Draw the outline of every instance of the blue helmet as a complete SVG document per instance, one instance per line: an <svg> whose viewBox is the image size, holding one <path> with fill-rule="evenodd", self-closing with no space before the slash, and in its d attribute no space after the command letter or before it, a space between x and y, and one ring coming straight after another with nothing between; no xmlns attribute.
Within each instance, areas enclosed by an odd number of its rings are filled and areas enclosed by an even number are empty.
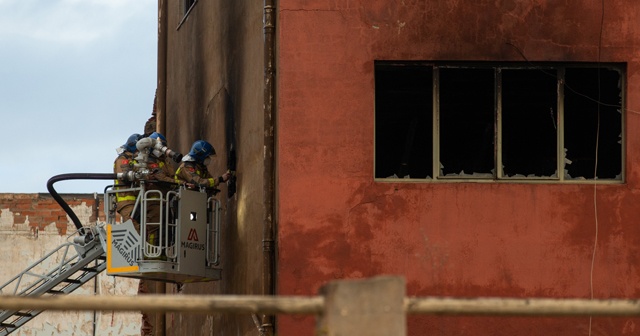
<svg viewBox="0 0 640 336"><path fill-rule="evenodd" d="M166 146L167 144L166 138L160 133L157 132L153 132L149 137L153 139L160 139L162 143L163 146Z"/></svg>
<svg viewBox="0 0 640 336"><path fill-rule="evenodd" d="M126 151L133 153L136 151L136 145L137 141L141 138L141 135L139 134L135 133L131 135L130 135L126 142L123 146L124 147Z"/></svg>
<svg viewBox="0 0 640 336"><path fill-rule="evenodd" d="M187 154L194 159L199 162L203 162L206 158L212 155L216 155L215 150L211 144L206 141L202 140L196 140L193 144L189 153Z"/></svg>

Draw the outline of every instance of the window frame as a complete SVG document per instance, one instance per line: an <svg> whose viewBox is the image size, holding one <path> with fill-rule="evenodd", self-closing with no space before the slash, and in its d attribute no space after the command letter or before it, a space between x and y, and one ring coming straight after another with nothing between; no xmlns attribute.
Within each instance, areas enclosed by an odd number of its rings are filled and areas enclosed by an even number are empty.
<svg viewBox="0 0 640 336"><path fill-rule="evenodd" d="M378 182L478 182L501 183L534 183L621 184L626 182L626 118L625 114L627 79L627 64L622 62L610 63L562 62L436 62L382 61L376 60L374 64L374 77L380 66L384 67L401 66L419 66L430 67L432 72L431 82L432 107L431 111L424 111L432 114L431 170L426 178L384 177L377 177L377 146L376 129L377 115L375 111L377 104L374 97L374 180ZM566 68L588 68L613 70L618 72L620 102L620 106L614 106L620 114L620 173L614 178L601 178L567 177L565 170L567 166L565 155L565 98ZM480 68L484 69L489 68L494 69L495 76L494 83L494 110L494 170L492 176L482 177L463 175L443 176L441 169L441 145L440 76L440 70L447 68ZM544 71L550 69L557 72L556 86L557 92L557 102L556 163L556 173L551 176L505 176L503 164L504 155L503 142L503 122L504 116L503 101L502 72L507 69L531 69ZM607 105L601 101L600 106ZM374 82L374 91L376 84L377 78ZM603 83L599 76L598 80Z"/></svg>

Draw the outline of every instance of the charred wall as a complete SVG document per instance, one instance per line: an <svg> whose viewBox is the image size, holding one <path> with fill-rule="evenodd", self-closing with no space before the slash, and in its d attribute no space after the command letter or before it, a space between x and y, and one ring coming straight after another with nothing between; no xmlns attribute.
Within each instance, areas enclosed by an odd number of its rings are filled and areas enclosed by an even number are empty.
<svg viewBox="0 0 640 336"><path fill-rule="evenodd" d="M196 1L185 17L184 1L168 1L167 5L166 76L166 114L164 128L170 146L186 154L194 140L205 139L213 145L217 153L208 169L215 176L221 175L228 168L230 148L235 148L237 157L237 194L228 199L227 187L223 185L218 196L223 205L222 247L221 251L223 278L220 282L183 285L182 294L261 294L263 199L262 189L263 159L263 63L262 2L248 1ZM257 330L250 315L221 315L201 316L190 314L169 314L166 319L168 334L178 335L193 334L249 334ZM167 292L176 292L176 288L170 285Z"/></svg>

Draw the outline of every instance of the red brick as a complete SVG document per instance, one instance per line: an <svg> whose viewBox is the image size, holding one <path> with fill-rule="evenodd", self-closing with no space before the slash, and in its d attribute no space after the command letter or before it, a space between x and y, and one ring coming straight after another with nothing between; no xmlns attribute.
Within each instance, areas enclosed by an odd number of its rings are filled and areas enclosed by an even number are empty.
<svg viewBox="0 0 640 336"><path fill-rule="evenodd" d="M55 210L62 209L62 208L59 204L55 203L51 203L53 204L38 204L38 208L44 209Z"/></svg>
<svg viewBox="0 0 640 336"><path fill-rule="evenodd" d="M16 211L13 213L18 213L23 216L35 216L37 213L37 211L30 209L21 211Z"/></svg>
<svg viewBox="0 0 640 336"><path fill-rule="evenodd" d="M43 216L43 222L45 223L49 223L58 221L58 216L55 216L50 215L46 216Z"/></svg>
<svg viewBox="0 0 640 336"><path fill-rule="evenodd" d="M13 206L12 211L29 210L34 208L35 204L34 204L30 202L28 203L16 203L14 207Z"/></svg>
<svg viewBox="0 0 640 336"><path fill-rule="evenodd" d="M14 224L24 224L26 219L26 216L22 215L14 215Z"/></svg>
<svg viewBox="0 0 640 336"><path fill-rule="evenodd" d="M0 208L5 209L11 209L15 208L16 202L12 201L0 201Z"/></svg>
<svg viewBox="0 0 640 336"><path fill-rule="evenodd" d="M38 215L32 215L34 216L29 216L29 222L32 223L41 223L43 219L43 217Z"/></svg>

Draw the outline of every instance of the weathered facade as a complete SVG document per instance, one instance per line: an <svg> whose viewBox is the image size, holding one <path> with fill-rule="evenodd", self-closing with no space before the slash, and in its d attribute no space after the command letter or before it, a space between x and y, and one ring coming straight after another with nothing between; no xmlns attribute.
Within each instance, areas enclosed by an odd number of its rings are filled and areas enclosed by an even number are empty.
<svg viewBox="0 0 640 336"><path fill-rule="evenodd" d="M238 190L231 200L227 199L227 188L223 186L219 197L223 204L225 223L223 227L221 262L223 281L209 283L185 284L180 293L187 294L262 294L262 226L264 214L263 203L263 130L262 7L251 1L220 2L216 1L159 1L159 40L158 129L167 137L170 147L186 154L194 140L205 139L213 145L217 154L209 168L210 172L216 176L226 172L231 146L237 150ZM199 334L250 334L257 330L251 315L221 315L207 316L191 314L169 314L166 318L167 334L172 335ZM167 293L175 292L175 286L168 285ZM189 11L186 3L195 3Z"/></svg>
<svg viewBox="0 0 640 336"><path fill-rule="evenodd" d="M214 173L225 171L231 147L237 151L238 193L226 201L222 282L184 285L185 294L268 294L272 290L279 295L314 295L322 284L330 280L394 274L406 277L408 296L478 296L580 298L637 298L640 275L637 265L640 231L635 223L640 181L639 167L640 143L634 134L640 127L639 75L640 4L635 1L431 1L345 0L329 1L283 0L270 2L160 1L159 6L159 127L174 148L185 153L195 139L209 139L219 155L210 168ZM639 318L408 317L408 334L477 335L513 334L524 335L606 334L613 335L638 333ZM200 316L179 314L167 316L168 334L220 334L249 335L258 333L251 316L229 315ZM481 151L465 152L467 145L447 142L447 132L465 128L463 136L472 133L477 110L489 111L483 125L488 127L488 151L478 172L457 161ZM314 317L278 316L276 326L278 335L312 335ZM518 111L535 114L538 101L544 101L544 121L524 119ZM271 64L269 19L275 19L275 53ZM270 269L271 233L275 233L275 268ZM389 163L407 165L408 173L389 168ZM482 103L450 109L472 99ZM552 149L538 152L530 142ZM398 132L401 123L415 131ZM538 98L522 106L531 93ZM551 134L550 138L537 138L537 133ZM519 134L531 135L513 143ZM547 165L529 159L539 156ZM464 168L446 173L458 164Z"/></svg>
<svg viewBox="0 0 640 336"><path fill-rule="evenodd" d="M55 200L49 194L12 194L2 193L0 197L0 255L4 256L0 278L0 285L5 283L41 258L50 253L73 237L76 229L73 223ZM137 313L107 312L63 312L45 311L17 330L14 335L140 335L141 314ZM102 273L70 295L137 295L138 281L133 279L115 278ZM66 201L82 223L88 225L105 221L101 196L90 194L64 194L60 196ZM53 269L56 264L45 264L42 269L38 268L34 271L44 271ZM25 282L33 282L34 278L26 277Z"/></svg>

